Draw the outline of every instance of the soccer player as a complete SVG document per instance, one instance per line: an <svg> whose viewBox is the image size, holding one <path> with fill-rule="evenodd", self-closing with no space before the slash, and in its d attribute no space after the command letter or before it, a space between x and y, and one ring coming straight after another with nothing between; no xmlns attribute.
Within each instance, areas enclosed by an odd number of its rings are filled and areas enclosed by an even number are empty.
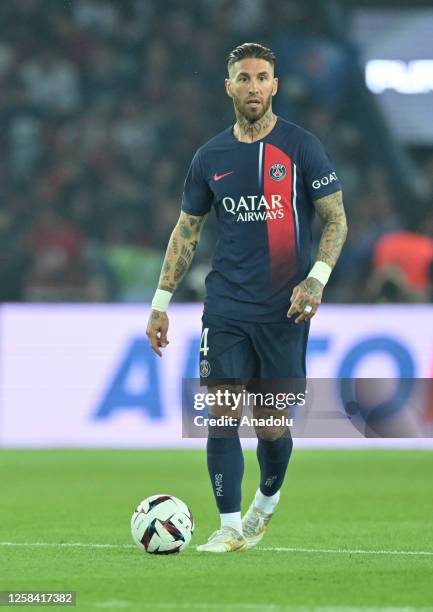
<svg viewBox="0 0 433 612"><path fill-rule="evenodd" d="M255 43L243 43L228 55L228 76L225 81L226 94L233 100L236 122L201 147L194 156L185 183L180 216L169 241L147 328L149 341L157 356L168 343L168 317L166 312L172 296L191 264L206 216L213 206L217 217L219 234L211 272L207 275L200 358L201 381L212 393L217 389L242 389L241 383L249 380L284 379L305 379L305 355L310 322L321 302L323 290L340 253L347 231L340 183L320 141L304 129L272 114L272 98L277 92L278 80L274 75L275 56L270 49ZM207 445L208 468L222 526L197 550L216 553L248 550L259 542L278 503L293 444L289 430L283 425L257 427L257 454L260 470L260 485L246 514L241 519L241 483L243 475L243 456L236 421L222 436L216 427L209 427ZM324 223L315 264L310 264L311 224L315 212ZM233 415L232 405L210 408L210 416ZM268 417L273 408L254 405L254 418Z"/></svg>

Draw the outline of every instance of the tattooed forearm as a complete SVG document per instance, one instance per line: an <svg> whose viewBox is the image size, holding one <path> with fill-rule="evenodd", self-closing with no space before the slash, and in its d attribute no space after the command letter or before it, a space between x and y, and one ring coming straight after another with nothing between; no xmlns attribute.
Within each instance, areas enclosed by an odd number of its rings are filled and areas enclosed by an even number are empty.
<svg viewBox="0 0 433 612"><path fill-rule="evenodd" d="M174 279L177 283L178 282L182 279L187 270L188 270L190 262L185 259L184 257L180 256L178 258L176 262L174 275Z"/></svg>
<svg viewBox="0 0 433 612"><path fill-rule="evenodd" d="M194 255L195 249L191 242L188 246L183 244L182 249L182 255L187 261L189 263L191 262ZM197 246L197 241L193 241Z"/></svg>
<svg viewBox="0 0 433 612"><path fill-rule="evenodd" d="M173 293L179 285L191 265L192 260L200 238L200 234L204 221L205 217L200 217L192 216L182 212L178 222L171 236L167 249L159 281L158 288Z"/></svg>
<svg viewBox="0 0 433 612"><path fill-rule="evenodd" d="M180 234L182 238L189 239L191 236L191 230L184 224L180 224L179 228Z"/></svg>
<svg viewBox="0 0 433 612"><path fill-rule="evenodd" d="M316 259L325 262L332 268L335 266L346 238L347 232L347 225L342 196L342 191L337 192L314 201L314 206L317 213L321 220L325 223L320 241Z"/></svg>
<svg viewBox="0 0 433 612"><path fill-rule="evenodd" d="M162 280L164 282L169 282L171 277L170 276L170 271L171 267L169 262L168 261L164 261L164 262L161 274Z"/></svg>

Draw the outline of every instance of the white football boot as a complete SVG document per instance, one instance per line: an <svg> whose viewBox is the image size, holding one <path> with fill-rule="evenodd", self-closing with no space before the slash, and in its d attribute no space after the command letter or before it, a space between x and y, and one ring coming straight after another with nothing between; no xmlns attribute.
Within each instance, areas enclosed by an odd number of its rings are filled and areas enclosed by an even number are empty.
<svg viewBox="0 0 433 612"><path fill-rule="evenodd" d="M253 501L242 520L243 533L247 543L248 549L250 549L257 545L264 536L267 526L274 513L266 513L255 506Z"/></svg>
<svg viewBox="0 0 433 612"><path fill-rule="evenodd" d="M203 552L217 553L236 552L244 552L249 548L245 537L232 527L228 526L223 526L212 534L206 543L198 546L196 551Z"/></svg>

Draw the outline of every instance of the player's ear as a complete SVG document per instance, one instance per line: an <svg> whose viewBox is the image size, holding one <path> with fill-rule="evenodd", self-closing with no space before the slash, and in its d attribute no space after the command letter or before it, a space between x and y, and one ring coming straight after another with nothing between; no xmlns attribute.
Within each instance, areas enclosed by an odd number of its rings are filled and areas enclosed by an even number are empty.
<svg viewBox="0 0 433 612"><path fill-rule="evenodd" d="M279 81L277 77L274 77L273 79L273 83L272 96L275 96L276 92L277 93Z"/></svg>
<svg viewBox="0 0 433 612"><path fill-rule="evenodd" d="M226 78L225 81L225 86L226 92L229 97L232 97L231 88L231 82L230 78Z"/></svg>

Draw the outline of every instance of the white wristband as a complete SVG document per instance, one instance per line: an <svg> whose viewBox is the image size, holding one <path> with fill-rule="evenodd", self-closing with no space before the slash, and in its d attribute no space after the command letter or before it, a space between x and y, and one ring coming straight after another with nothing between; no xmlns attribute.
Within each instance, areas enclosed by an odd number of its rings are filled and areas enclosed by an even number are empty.
<svg viewBox="0 0 433 612"><path fill-rule="evenodd" d="M320 282L324 285L328 282L332 269L329 265L321 261L316 261L308 276L314 278Z"/></svg>
<svg viewBox="0 0 433 612"><path fill-rule="evenodd" d="M153 298L152 303L152 309L162 312L166 312L171 299L173 294L167 290L157 289Z"/></svg>

